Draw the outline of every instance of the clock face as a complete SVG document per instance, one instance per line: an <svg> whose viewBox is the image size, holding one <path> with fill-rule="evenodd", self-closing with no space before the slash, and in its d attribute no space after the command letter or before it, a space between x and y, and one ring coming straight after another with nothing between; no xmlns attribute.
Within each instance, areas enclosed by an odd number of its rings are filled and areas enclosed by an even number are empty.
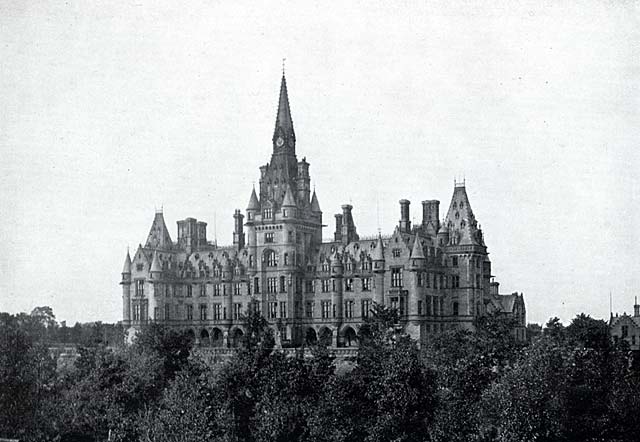
<svg viewBox="0 0 640 442"><path fill-rule="evenodd" d="M282 137L278 137L276 141L276 145L279 147L281 147L284 143L284 139L283 141Z"/></svg>

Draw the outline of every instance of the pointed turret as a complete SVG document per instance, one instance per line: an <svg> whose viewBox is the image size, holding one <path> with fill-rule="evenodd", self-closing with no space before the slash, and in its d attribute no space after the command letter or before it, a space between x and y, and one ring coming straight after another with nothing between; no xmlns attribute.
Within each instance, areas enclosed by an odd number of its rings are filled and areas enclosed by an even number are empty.
<svg viewBox="0 0 640 442"><path fill-rule="evenodd" d="M317 213L321 212L321 209L318 200L315 190L314 190L311 201L311 211Z"/></svg>
<svg viewBox="0 0 640 442"><path fill-rule="evenodd" d="M289 185L287 185L285 195L282 202L282 207L295 207L296 205L291 188Z"/></svg>
<svg viewBox="0 0 640 442"><path fill-rule="evenodd" d="M125 275L129 275L131 274L131 270L132 264L129 252L128 248L122 272L123 276Z"/></svg>
<svg viewBox="0 0 640 442"><path fill-rule="evenodd" d="M381 235L378 235L378 237L375 248L372 255L372 260L375 262L383 262L385 261L384 254L384 248L383 243L381 237ZM376 267L377 269L377 264Z"/></svg>
<svg viewBox="0 0 640 442"><path fill-rule="evenodd" d="M254 187L251 194L249 203L247 209L248 211L252 210L255 211L259 211L260 209L260 204L255 191L255 187Z"/></svg>
<svg viewBox="0 0 640 442"><path fill-rule="evenodd" d="M422 245L419 237L416 237L415 241L414 242L411 254L411 259L425 259L425 257Z"/></svg>
<svg viewBox="0 0 640 442"><path fill-rule="evenodd" d="M284 74L282 75L278 109L273 138L274 148L281 148L284 146L294 147L295 141L295 135L293 127L289 102L286 81Z"/></svg>
<svg viewBox="0 0 640 442"><path fill-rule="evenodd" d="M162 267L159 260L157 251L158 250L154 251L152 262L150 270L152 276L153 278L155 273L159 275L162 271Z"/></svg>
<svg viewBox="0 0 640 442"><path fill-rule="evenodd" d="M145 246L146 248L163 249L171 249L173 245L171 238L165 223L162 210L156 212Z"/></svg>

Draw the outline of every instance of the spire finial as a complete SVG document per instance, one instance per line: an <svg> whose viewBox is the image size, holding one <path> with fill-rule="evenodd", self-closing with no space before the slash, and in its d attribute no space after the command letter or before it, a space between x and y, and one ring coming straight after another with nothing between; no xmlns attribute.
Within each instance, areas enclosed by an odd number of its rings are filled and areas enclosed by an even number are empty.
<svg viewBox="0 0 640 442"><path fill-rule="evenodd" d="M282 75L285 76L285 64L286 58L282 58Z"/></svg>

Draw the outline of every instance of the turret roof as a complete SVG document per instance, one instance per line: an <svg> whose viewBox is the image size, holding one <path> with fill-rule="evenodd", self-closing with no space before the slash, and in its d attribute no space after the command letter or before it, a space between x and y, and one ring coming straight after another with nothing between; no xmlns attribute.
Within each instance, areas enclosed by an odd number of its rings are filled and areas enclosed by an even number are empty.
<svg viewBox="0 0 640 442"><path fill-rule="evenodd" d="M253 188L247 210L258 210L260 209L260 205L255 191L255 188Z"/></svg>
<svg viewBox="0 0 640 442"><path fill-rule="evenodd" d="M157 252L157 250L154 250L153 258L150 270L152 272L150 273L158 272L158 273L162 272L162 267L159 260Z"/></svg>
<svg viewBox="0 0 640 442"><path fill-rule="evenodd" d="M290 185L286 184L286 190L284 198L282 204L283 207L295 207L296 205Z"/></svg>
<svg viewBox="0 0 640 442"><path fill-rule="evenodd" d="M321 212L321 209L319 205L318 198L317 198L315 190L314 190L311 201L311 211L314 212Z"/></svg>
<svg viewBox="0 0 640 442"><path fill-rule="evenodd" d="M455 236L455 244L466 245L483 245L482 236L478 232L477 222L471 208L464 184L457 183L454 187L454 191L448 212L447 213L444 225L451 226L449 229L450 234Z"/></svg>
<svg viewBox="0 0 640 442"><path fill-rule="evenodd" d="M383 261L384 259L384 248L381 236L379 234L378 237L375 248L372 255L372 260L377 261Z"/></svg>
<svg viewBox="0 0 640 442"><path fill-rule="evenodd" d="M130 274L131 272L132 263L131 260L129 252L128 248L124 264L122 273L125 274Z"/></svg>
<svg viewBox="0 0 640 442"><path fill-rule="evenodd" d="M425 259L424 251L423 250L420 239L418 236L416 236L411 254L411 258L414 259Z"/></svg>

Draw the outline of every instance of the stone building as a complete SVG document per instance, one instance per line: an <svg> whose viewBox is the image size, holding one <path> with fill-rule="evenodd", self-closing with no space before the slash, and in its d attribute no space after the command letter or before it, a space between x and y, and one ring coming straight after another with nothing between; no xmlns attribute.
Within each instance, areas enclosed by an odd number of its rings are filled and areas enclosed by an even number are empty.
<svg viewBox="0 0 640 442"><path fill-rule="evenodd" d="M207 224L190 217L177 222L177 240L173 241L160 211L156 213L145 244L139 246L131 259L128 251L122 273L123 305L123 324L132 332L151 320L190 330L201 345L236 347L244 333L243 316L250 308L258 309L275 329L277 343L295 345L321 339L339 347L356 345L359 327L375 302L398 309L401 324L410 335L422 342L434 334L452 328L473 329L475 319L492 311L515 317L519 323L514 332L518 338L525 338L526 314L523 296L518 294L501 295L495 282L482 231L474 215L463 183L455 183L450 204L441 222L440 201L428 199L421 203L422 221L414 226L410 220L410 200L400 199L400 221L391 235L359 237L351 206L345 203L334 217L335 228L332 241L323 241L323 215L316 192L310 189L309 162L296 156L296 138L290 110L286 81L283 74L270 163L260 167L259 188L251 191L246 211L235 210L233 244L222 248L207 240Z"/></svg>
<svg viewBox="0 0 640 442"><path fill-rule="evenodd" d="M609 323L610 334L614 340L626 340L629 345L631 350L640 350L640 306L637 301L637 296L634 305L634 311L633 315L630 315L625 312L621 315L616 313L614 317L612 313Z"/></svg>

